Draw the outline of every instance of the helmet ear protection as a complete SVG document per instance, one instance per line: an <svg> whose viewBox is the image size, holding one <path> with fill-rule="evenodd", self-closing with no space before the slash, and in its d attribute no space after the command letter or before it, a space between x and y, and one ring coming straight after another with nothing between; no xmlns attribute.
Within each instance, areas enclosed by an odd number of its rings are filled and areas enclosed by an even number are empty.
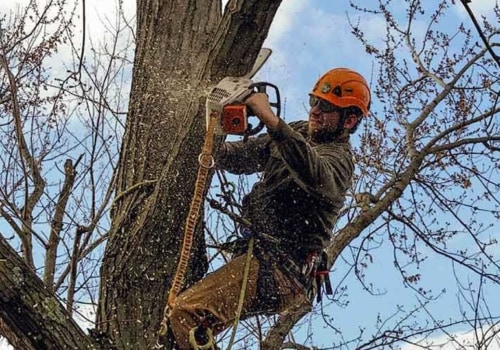
<svg viewBox="0 0 500 350"><path fill-rule="evenodd" d="M325 73L316 83L312 90L311 95L327 101L339 107L344 108L357 107L363 116L368 116L371 101L370 90L366 81L359 73L347 68L335 68Z"/></svg>

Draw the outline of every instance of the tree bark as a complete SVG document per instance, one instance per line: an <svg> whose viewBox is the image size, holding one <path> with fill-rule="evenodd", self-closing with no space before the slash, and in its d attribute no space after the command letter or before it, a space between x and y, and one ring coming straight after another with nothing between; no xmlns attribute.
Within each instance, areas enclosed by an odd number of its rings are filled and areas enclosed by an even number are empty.
<svg viewBox="0 0 500 350"><path fill-rule="evenodd" d="M119 348L151 349L155 342L171 281L176 269L184 231L184 226L192 196L198 165L197 161L205 133L204 100L208 87L226 75L236 76L245 74L251 67L269 30L272 20L281 1L244 0L230 2L223 18L219 1L179 1L139 1L137 16L137 44L130 104L118 171L117 192L112 214L112 224L101 272L101 290L98 314L98 329L113 338ZM191 265L186 280L188 284L201 278L207 270L205 245L199 223L191 259Z"/></svg>
<svg viewBox="0 0 500 350"><path fill-rule="evenodd" d="M23 349L35 349L39 350L48 349L54 350L61 349L98 349L97 345L81 330L54 295L19 256L0 234L0 330L9 341Z"/></svg>

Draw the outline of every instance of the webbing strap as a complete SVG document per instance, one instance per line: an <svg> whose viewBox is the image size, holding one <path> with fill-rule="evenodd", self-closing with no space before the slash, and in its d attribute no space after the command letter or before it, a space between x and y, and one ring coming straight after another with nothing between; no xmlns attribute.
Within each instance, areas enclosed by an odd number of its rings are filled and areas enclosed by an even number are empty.
<svg viewBox="0 0 500 350"><path fill-rule="evenodd" d="M243 279L242 285L240 293L238 305L234 322L232 332L227 350L230 350L233 344L237 329L240 319L244 303L247 285L248 280L249 276L251 261L253 253L254 239L250 237L246 258Z"/></svg>

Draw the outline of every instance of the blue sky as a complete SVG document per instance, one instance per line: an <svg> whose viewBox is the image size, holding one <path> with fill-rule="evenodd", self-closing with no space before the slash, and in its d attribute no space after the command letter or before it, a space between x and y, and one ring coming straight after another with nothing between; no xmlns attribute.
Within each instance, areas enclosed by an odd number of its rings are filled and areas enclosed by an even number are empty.
<svg viewBox="0 0 500 350"><path fill-rule="evenodd" d="M284 0L272 26L265 45L273 50L273 55L254 79L268 81L279 86L284 105L282 117L287 121L307 118L308 94L312 86L322 73L331 68L340 66L349 67L360 72L370 81L375 70L370 56L365 53L363 47L351 36L348 18L355 23L359 21L371 40L381 43L385 32L385 23L380 18L358 13L351 9L347 0L328 1L322 0ZM360 326L367 327L369 332L379 314L384 318L394 313L399 305L417 305L419 301L413 292L402 286L400 279L393 266L390 247L378 249L374 257L375 263L370 266L368 280L374 283L383 294L382 296L373 296L366 292L351 273L348 277L348 307L330 306L327 312L333 316L334 324L344 332L344 340L356 336ZM450 273L452 264L442 257L434 257L420 267L424 285L431 286L435 291L446 289L445 297L429 306L434 314L446 317L459 311L456 307L457 295L454 276ZM107 18L112 19L116 8L116 2L107 0L87 0L89 36L98 41L105 29L101 22ZM319 319L315 321L316 332L322 332L321 337L315 337L313 345L320 347L328 347L339 340L332 330L324 327L325 323ZM482 15L490 16L496 0L472 0L470 5L478 18ZM470 23L468 17L458 0L454 10L450 12L444 25L454 25L458 22ZM333 283L343 279L348 265L340 261L331 275ZM134 0L124 0L123 4L127 16L132 17L136 6ZM0 5L0 13L18 4L23 4L27 1L13 1L8 4L4 1ZM425 22L415 24L415 28L425 28ZM487 291L491 293L498 293L500 289L496 287ZM500 301L490 307L499 310ZM351 258L348 251L343 256L347 261ZM464 281L469 277L462 274ZM405 2L401 1L399 6L404 6ZM500 247L495 252L500 255ZM63 51L60 55L70 54ZM460 329L466 333L469 329ZM413 349L409 345L405 350ZM381 235L380 240L387 239ZM492 304L496 298L491 297ZM429 4L434 1L424 2Z"/></svg>

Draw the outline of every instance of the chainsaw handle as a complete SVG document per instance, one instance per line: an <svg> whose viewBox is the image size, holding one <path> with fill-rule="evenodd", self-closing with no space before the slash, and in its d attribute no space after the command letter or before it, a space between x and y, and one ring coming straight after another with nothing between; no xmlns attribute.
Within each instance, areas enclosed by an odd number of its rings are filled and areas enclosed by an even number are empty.
<svg viewBox="0 0 500 350"><path fill-rule="evenodd" d="M273 84L266 82L259 82L252 84L249 88L259 93L263 93L269 96L268 92L268 88L272 88L274 91L275 101L269 101L269 105L276 109L275 115L279 118L281 114L281 102L279 90L277 86ZM249 124L249 127L245 133L245 140L249 136L255 135L263 129L265 125L261 120L256 127L252 127Z"/></svg>
<svg viewBox="0 0 500 350"><path fill-rule="evenodd" d="M264 93L269 96L267 88L271 88L274 90L274 94L276 99L275 101L269 101L270 106L275 108L276 110L276 116L280 117L281 115L281 104L280 93L278 88L276 85L266 82L258 82L254 84L250 87L255 89L260 93Z"/></svg>

